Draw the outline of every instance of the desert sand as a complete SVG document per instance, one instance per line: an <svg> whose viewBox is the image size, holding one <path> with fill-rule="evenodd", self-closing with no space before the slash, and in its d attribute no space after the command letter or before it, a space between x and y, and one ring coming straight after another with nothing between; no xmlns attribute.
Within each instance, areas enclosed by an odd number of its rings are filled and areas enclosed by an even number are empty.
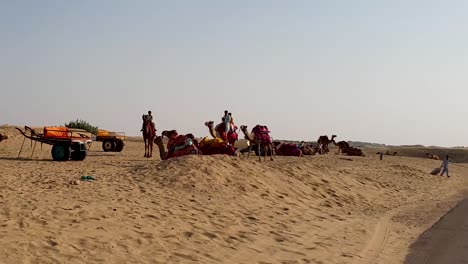
<svg viewBox="0 0 468 264"><path fill-rule="evenodd" d="M31 146L28 140L21 158L16 158L23 139L12 128L4 127L0 131L11 136L0 143L0 263L325 263L403 263L412 243L454 205L464 197L467 182L468 165L451 165L451 178L429 175L429 171L440 165L440 161L413 157L387 156L381 161L371 150L366 157L348 157L335 154L335 148L327 155L298 157L275 157L274 161L259 162L255 157L203 156L187 156L164 161L159 160L157 146L151 159L143 158L144 148L142 139L128 140L122 153L103 153L99 142L94 142L85 161L54 162L50 155L50 145L37 145L35 153L31 158ZM92 175L96 181L80 181L79 185L69 184L85 175Z"/></svg>

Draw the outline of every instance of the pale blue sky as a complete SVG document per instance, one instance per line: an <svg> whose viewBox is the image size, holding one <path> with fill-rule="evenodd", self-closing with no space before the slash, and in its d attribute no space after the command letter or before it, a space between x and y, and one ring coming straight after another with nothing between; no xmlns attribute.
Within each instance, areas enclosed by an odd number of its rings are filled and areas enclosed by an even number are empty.
<svg viewBox="0 0 468 264"><path fill-rule="evenodd" d="M193 132L196 136L208 136L204 122L210 120L219 121L225 109L231 110L238 125L268 125L274 138L283 139L314 140L323 134L338 134L340 140L357 140L393 144L418 144L447 146L468 145L467 101L468 97L468 1L377 1L324 0L320 1L112 1L12 1L0 0L0 124L33 125L58 125L80 117L109 130L124 131L131 135L139 135L142 114L149 110L154 112L158 130L176 129L181 133Z"/></svg>

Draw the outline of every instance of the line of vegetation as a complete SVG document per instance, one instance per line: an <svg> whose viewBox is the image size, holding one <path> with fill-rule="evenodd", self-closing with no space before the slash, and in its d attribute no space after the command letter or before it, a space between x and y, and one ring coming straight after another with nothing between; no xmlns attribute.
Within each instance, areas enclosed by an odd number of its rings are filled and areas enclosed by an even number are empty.
<svg viewBox="0 0 468 264"><path fill-rule="evenodd" d="M70 121L70 122L65 124L66 127L71 128L78 129L82 129L87 131L95 135L97 135L98 131L98 127L92 125L86 121L84 120L78 119L75 121Z"/></svg>

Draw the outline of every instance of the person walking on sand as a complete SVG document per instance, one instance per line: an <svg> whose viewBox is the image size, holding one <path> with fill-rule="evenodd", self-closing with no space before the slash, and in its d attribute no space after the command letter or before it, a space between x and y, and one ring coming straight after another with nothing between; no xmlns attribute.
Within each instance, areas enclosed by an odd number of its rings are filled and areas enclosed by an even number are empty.
<svg viewBox="0 0 468 264"><path fill-rule="evenodd" d="M448 168L449 161L449 157L450 156L446 155L446 159L443 162L441 166L442 171L440 175L441 176L443 176L444 173L446 173L446 176L449 177L450 177L448 173L449 173Z"/></svg>

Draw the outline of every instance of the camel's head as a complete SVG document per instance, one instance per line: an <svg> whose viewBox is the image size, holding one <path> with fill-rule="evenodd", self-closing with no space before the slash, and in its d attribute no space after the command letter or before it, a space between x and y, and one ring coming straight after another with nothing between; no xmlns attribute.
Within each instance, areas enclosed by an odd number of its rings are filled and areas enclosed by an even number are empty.
<svg viewBox="0 0 468 264"><path fill-rule="evenodd" d="M243 125L240 126L241 131L246 132L247 132L247 126Z"/></svg>
<svg viewBox="0 0 468 264"><path fill-rule="evenodd" d="M335 140L333 139L337 137L337 135L332 135L332 136L331 140Z"/></svg>
<svg viewBox="0 0 468 264"><path fill-rule="evenodd" d="M159 146L162 145L163 145L163 136L157 136L156 138L155 136L154 143Z"/></svg>
<svg viewBox="0 0 468 264"><path fill-rule="evenodd" d="M178 134L176 130L172 130L168 131L166 136L169 138L172 138L178 135Z"/></svg>
<svg viewBox="0 0 468 264"><path fill-rule="evenodd" d="M209 127L209 128L213 127L214 123L213 121L207 121L209 122L205 122L205 126Z"/></svg>

